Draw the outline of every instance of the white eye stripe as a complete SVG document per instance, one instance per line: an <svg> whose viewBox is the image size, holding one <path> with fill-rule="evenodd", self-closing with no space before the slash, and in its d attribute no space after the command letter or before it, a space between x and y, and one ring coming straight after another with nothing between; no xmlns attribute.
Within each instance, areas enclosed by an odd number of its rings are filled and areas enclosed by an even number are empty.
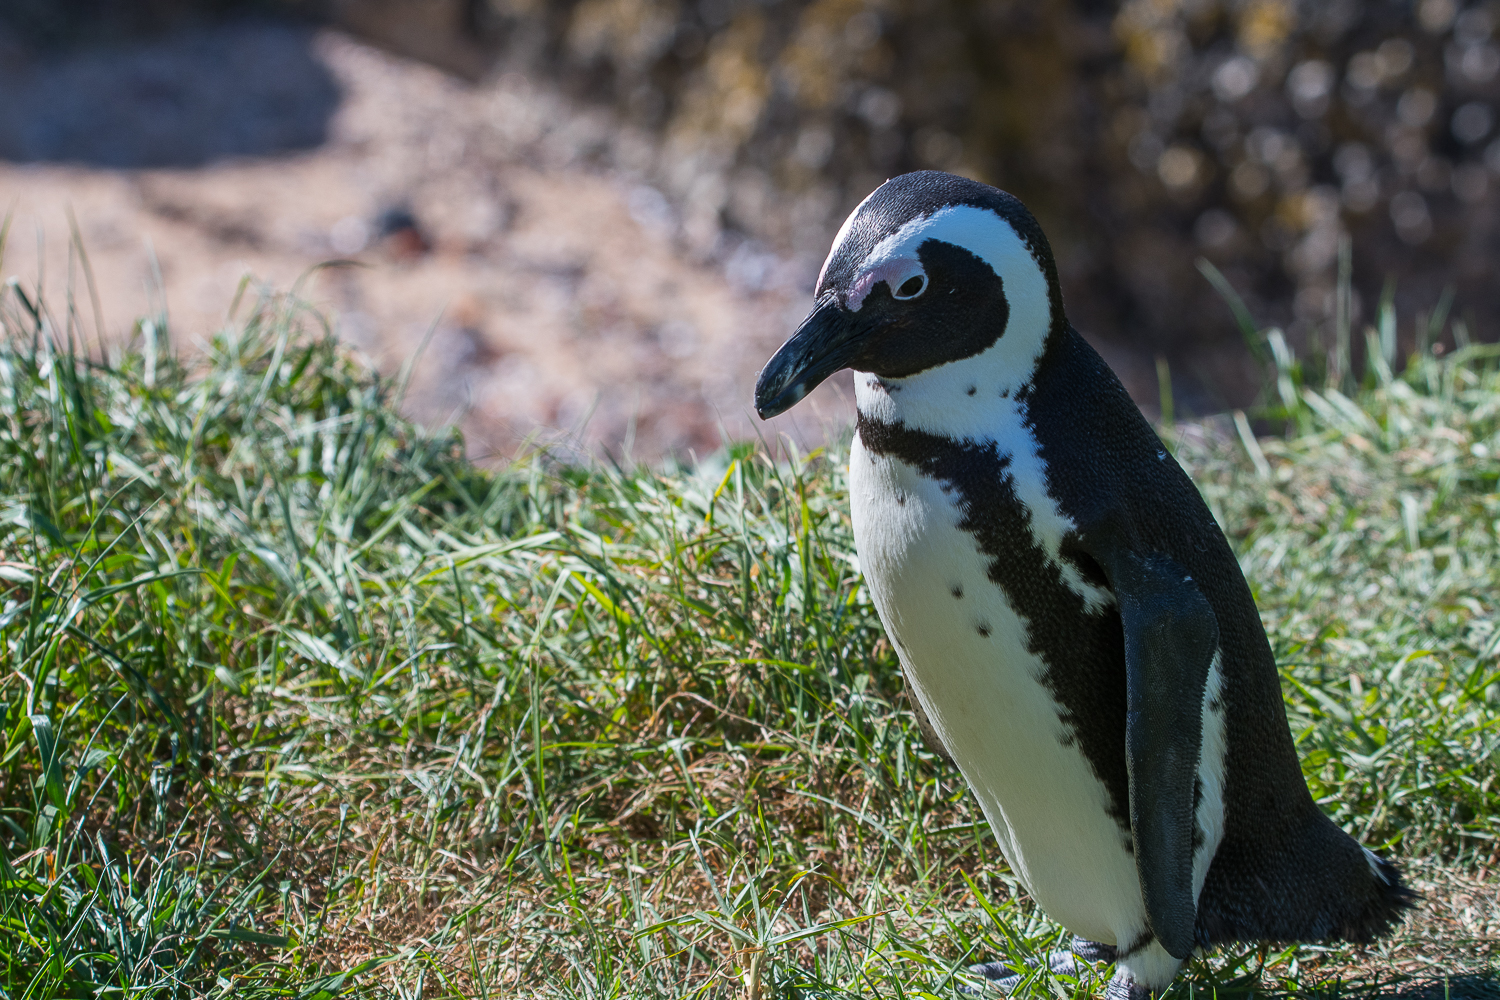
<svg viewBox="0 0 1500 1000"><path fill-rule="evenodd" d="M882 189L878 187L869 193L849 215L842 224L834 239L829 253L820 270L815 288L821 291L830 265L839 253L844 242L848 237L855 221L861 211Z"/></svg>
<svg viewBox="0 0 1500 1000"><path fill-rule="evenodd" d="M915 258L917 250L927 239L950 244L968 251L987 263L996 275L1003 278L1011 315L1011 325L1045 332L1050 327L1051 311L1048 281L1033 252L1010 223L991 210L969 205L955 205L943 208L932 214L915 218L882 241L866 257L862 267L867 271L891 266L898 260Z"/></svg>

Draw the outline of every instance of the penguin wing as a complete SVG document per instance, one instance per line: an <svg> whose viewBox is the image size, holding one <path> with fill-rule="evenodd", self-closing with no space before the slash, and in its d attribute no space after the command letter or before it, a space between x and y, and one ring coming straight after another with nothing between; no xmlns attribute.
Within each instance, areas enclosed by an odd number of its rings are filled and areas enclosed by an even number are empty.
<svg viewBox="0 0 1500 1000"><path fill-rule="evenodd" d="M1189 574L1171 558L1161 553L1142 554L1122 546L1107 546L1097 555L1114 592L1123 627L1127 681L1126 748L1134 855L1149 923L1156 938L1173 957L1186 958L1194 947L1195 910L1193 868L1197 774L1201 747L1202 707L1207 677L1220 641L1215 613Z"/></svg>

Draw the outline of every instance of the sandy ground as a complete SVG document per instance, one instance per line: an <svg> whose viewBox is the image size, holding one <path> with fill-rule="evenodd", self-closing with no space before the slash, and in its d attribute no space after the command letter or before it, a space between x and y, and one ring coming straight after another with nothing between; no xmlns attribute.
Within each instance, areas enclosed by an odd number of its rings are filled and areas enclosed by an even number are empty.
<svg viewBox="0 0 1500 1000"><path fill-rule="evenodd" d="M302 285L306 297L329 313L337 334L388 374L418 354L408 407L417 420L460 423L477 458L506 457L527 437L647 460L709 452L724 438L785 434L814 443L851 416L847 373L770 426L753 419L750 404L755 373L808 307L818 260L789 260L725 234L706 251L701 236L690 245L670 203L628 168L634 136L620 134L607 119L513 73L473 86L327 31L248 23L191 31L144 45L30 61L0 45L0 88L9 98L0 118L0 200L13 218L0 276L42 288L54 314L62 318L69 279L69 211L76 218L103 304L103 338L127 338L136 319L166 310L173 343L190 350L221 325L240 278L283 291L322 260L352 257L364 266L320 270ZM83 329L93 337L92 310L80 305ZM609 169L597 165L603 143L612 144Z"/></svg>

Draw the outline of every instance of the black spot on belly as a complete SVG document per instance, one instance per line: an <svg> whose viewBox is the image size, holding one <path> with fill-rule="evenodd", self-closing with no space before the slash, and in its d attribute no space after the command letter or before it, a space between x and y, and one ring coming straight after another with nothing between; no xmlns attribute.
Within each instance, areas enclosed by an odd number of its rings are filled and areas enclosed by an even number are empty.
<svg viewBox="0 0 1500 1000"><path fill-rule="evenodd" d="M961 584L953 584L950 589L952 596L955 598L962 598L964 595L964 590Z"/></svg>
<svg viewBox="0 0 1500 1000"><path fill-rule="evenodd" d="M1123 630L1114 605L1091 614L1080 595L1064 582L1060 566L1042 550L1031 530L1031 513L1015 492L1011 453L1000 451L995 441L957 440L912 429L903 424L875 421L860 413L856 430L869 452L895 458L956 493L952 500L962 517L956 526L974 537L978 551L987 557L986 574L1026 625L1027 649L1047 666L1042 680L1060 707L1060 721L1108 792L1110 814L1124 831L1129 832L1129 792L1124 750L1126 701ZM990 635L989 623L976 625L981 636ZM1064 551L1076 547L1076 539L1064 538ZM1000 713L1005 706L989 706Z"/></svg>
<svg viewBox="0 0 1500 1000"><path fill-rule="evenodd" d="M982 623L977 626L977 631L980 636L987 639L991 634L991 627L986 623Z"/></svg>
<svg viewBox="0 0 1500 1000"><path fill-rule="evenodd" d="M1193 811L1194 821L1192 841L1192 849L1195 856L1206 841L1206 832L1198 818L1203 796L1203 789L1201 777L1194 777Z"/></svg>
<svg viewBox="0 0 1500 1000"><path fill-rule="evenodd" d="M972 396L976 394L977 388L974 386L970 386L967 390L966 394L969 396Z"/></svg>
<svg viewBox="0 0 1500 1000"><path fill-rule="evenodd" d="M896 498L898 505L904 506L906 502L907 498L905 493L897 492Z"/></svg>

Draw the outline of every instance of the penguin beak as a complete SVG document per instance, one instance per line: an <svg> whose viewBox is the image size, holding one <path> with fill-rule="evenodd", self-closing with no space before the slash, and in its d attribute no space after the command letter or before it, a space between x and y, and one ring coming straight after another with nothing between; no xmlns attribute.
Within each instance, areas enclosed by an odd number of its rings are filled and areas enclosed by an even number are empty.
<svg viewBox="0 0 1500 1000"><path fill-rule="evenodd" d="M860 348L864 332L856 322L856 315L842 306L834 293L823 296L793 334L766 364L758 376L755 397L756 412L763 419L769 419L791 408L826 378L851 364Z"/></svg>

